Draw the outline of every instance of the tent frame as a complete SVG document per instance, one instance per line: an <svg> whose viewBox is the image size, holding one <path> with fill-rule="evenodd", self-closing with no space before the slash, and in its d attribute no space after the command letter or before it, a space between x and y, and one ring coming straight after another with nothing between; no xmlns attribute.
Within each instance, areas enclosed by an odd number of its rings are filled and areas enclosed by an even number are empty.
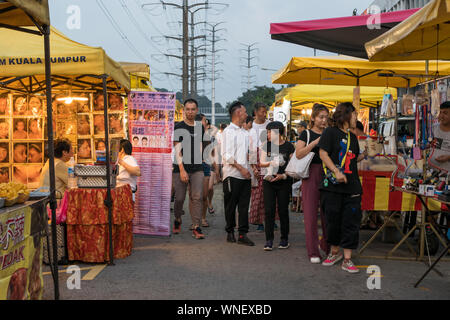
<svg viewBox="0 0 450 320"><path fill-rule="evenodd" d="M17 26L0 23L0 28L6 28L21 32L29 33L40 36L44 36L45 71L46 94L47 98L47 117L50 124L52 121L51 80L50 46L50 26L48 25L38 23L31 15L24 11L24 12L40 31L31 30ZM51 229L54 236L56 233L56 207L57 207L55 191L55 179L54 156L54 147L53 126L48 126L48 139L49 161L50 193L49 201L52 218ZM53 258L51 262L51 268L54 285L54 294L55 300L59 300L59 286L57 256L57 241L56 237L52 237ZM13 10L21 10L13 4L9 7L5 8L0 11L0 15Z"/></svg>

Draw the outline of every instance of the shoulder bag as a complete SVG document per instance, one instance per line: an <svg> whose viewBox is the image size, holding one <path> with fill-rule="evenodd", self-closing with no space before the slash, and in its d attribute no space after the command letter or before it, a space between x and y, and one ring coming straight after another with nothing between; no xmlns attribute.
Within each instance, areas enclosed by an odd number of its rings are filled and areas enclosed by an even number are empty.
<svg viewBox="0 0 450 320"><path fill-rule="evenodd" d="M307 155L300 159L297 158L295 153L291 158L285 170L286 174L296 179L309 178L309 168L315 153L310 151ZM307 142L306 146L308 146L310 142L310 133L307 128Z"/></svg>

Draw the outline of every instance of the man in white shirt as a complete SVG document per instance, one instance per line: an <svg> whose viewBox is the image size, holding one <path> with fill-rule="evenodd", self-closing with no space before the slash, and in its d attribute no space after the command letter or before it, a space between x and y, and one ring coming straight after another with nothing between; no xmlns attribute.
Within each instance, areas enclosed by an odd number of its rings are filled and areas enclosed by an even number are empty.
<svg viewBox="0 0 450 320"><path fill-rule="evenodd" d="M239 224L238 229L239 234L238 243L245 245L254 246L254 244L247 236L249 228L248 219L248 213L251 191L251 177L249 159L249 137L247 131L242 127L248 115L244 106L241 102L235 102L230 107L229 111L231 120L231 124L225 129L222 136L223 182L225 212L227 239L228 242L236 242L234 231L236 224L235 214L238 207Z"/></svg>
<svg viewBox="0 0 450 320"><path fill-rule="evenodd" d="M257 183L252 187L251 196L251 200L250 215L249 219L250 223L258 225L258 231L264 231L264 220L265 212L263 192L263 178L264 174L261 173L261 167L259 166L260 148L267 140L267 136L266 125L271 122L267 118L267 108L265 104L261 103L255 103L254 110L255 118L252 125L252 129L250 131L250 156L253 173Z"/></svg>
<svg viewBox="0 0 450 320"><path fill-rule="evenodd" d="M431 156L430 157L429 162L433 167L450 172L450 100L441 104L440 108L440 112L438 117L439 123L435 125L433 129L434 139Z"/></svg>
<svg viewBox="0 0 450 320"><path fill-rule="evenodd" d="M120 149L118 157L119 159L118 163L119 165L119 174L116 179L117 186L129 184L133 193L133 202L135 199L135 193L137 190L137 179L141 174L140 169L136 160L132 155L132 145L130 141L123 138L120 142Z"/></svg>

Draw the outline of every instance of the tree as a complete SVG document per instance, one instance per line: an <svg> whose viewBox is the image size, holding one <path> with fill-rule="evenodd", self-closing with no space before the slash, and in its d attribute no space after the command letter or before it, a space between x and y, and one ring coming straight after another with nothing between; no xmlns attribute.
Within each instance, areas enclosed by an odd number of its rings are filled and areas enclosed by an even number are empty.
<svg viewBox="0 0 450 320"><path fill-rule="evenodd" d="M243 103L247 110L247 112L250 116L252 114L254 105L257 101L265 104L268 106L272 105L275 99L276 94L281 91L274 88L275 87L260 86L256 86L254 89L248 90L241 95L243 96L238 97L237 100ZM232 102L227 103L227 110L232 103Z"/></svg>

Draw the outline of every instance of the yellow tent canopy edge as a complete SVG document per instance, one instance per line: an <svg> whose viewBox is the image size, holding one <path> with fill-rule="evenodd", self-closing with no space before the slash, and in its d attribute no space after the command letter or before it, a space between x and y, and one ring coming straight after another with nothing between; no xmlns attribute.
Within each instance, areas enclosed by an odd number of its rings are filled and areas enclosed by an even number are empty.
<svg viewBox="0 0 450 320"><path fill-rule="evenodd" d="M128 75L123 69L120 64L109 57L101 47L93 47L78 43L70 39L53 27L51 29L50 44L52 68L52 75L74 76L81 75L93 75L100 76L105 74L122 86L125 90L130 90L130 80ZM2 45L0 49L0 77L7 77L45 75L45 66L44 49L42 39L32 34L20 32L8 29L0 29L0 37L2 40ZM35 30L38 28L32 27L27 27Z"/></svg>
<svg viewBox="0 0 450 320"><path fill-rule="evenodd" d="M4 1L0 0L0 10L8 8L14 6L18 8L18 9L11 10L0 14L0 23L15 26L34 26L33 22L28 15L32 16L39 24L50 26L50 16L49 11L48 0L10 0Z"/></svg>

